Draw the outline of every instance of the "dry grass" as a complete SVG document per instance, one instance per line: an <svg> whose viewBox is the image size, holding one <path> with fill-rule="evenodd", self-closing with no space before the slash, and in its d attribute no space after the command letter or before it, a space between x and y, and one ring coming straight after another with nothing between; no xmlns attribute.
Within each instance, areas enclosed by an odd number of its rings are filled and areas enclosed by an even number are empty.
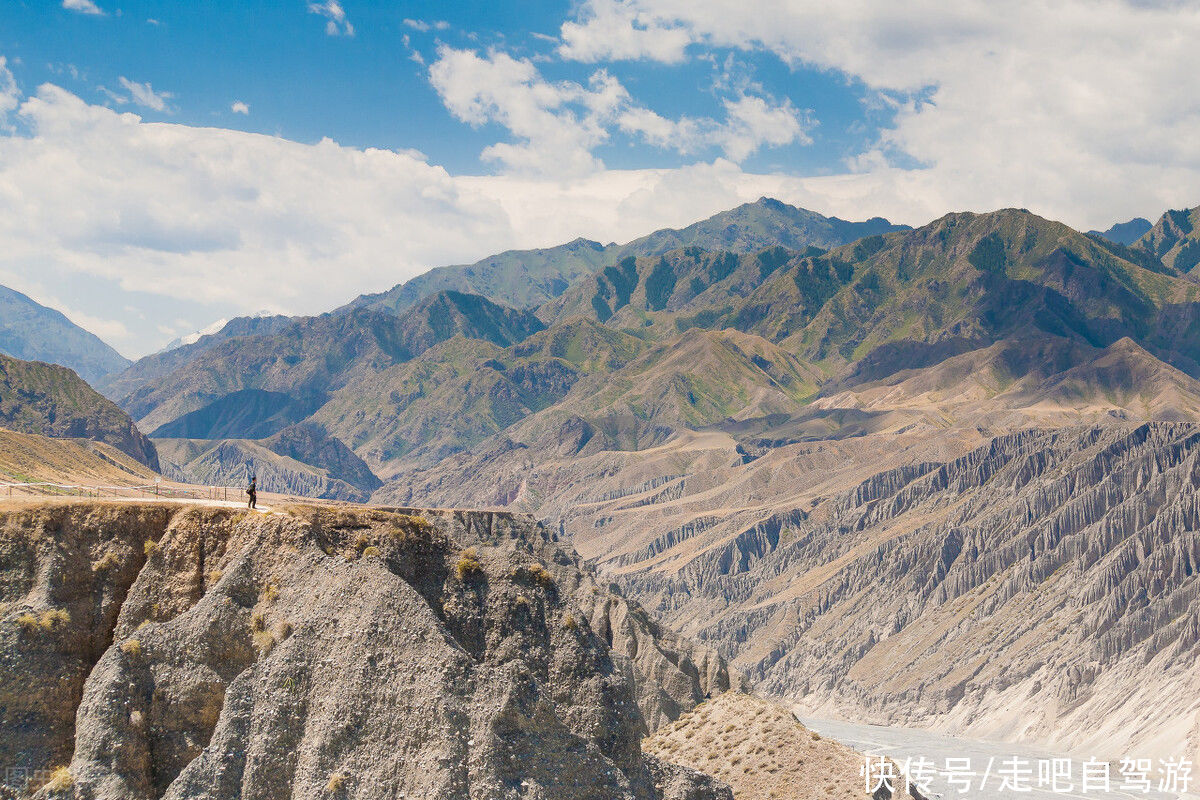
<svg viewBox="0 0 1200 800"><path fill-rule="evenodd" d="M74 782L73 776L67 766L61 766L54 769L44 788L51 792L60 792L68 790L73 786Z"/></svg>
<svg viewBox="0 0 1200 800"><path fill-rule="evenodd" d="M93 572L107 571L116 567L120 564L120 560L115 552L109 551L101 558L92 564L92 568Z"/></svg>
<svg viewBox="0 0 1200 800"><path fill-rule="evenodd" d="M142 652L142 648L139 640L135 639L131 639L124 642L120 645L120 650L127 655L134 658L140 656Z"/></svg>
<svg viewBox="0 0 1200 800"><path fill-rule="evenodd" d="M64 609L52 609L39 614L27 612L17 616L16 621L26 633L55 632L63 629L70 623L70 613Z"/></svg>
<svg viewBox="0 0 1200 800"><path fill-rule="evenodd" d="M573 631L577 629L578 623L572 614L568 613L563 619L562 624L565 629Z"/></svg>
<svg viewBox="0 0 1200 800"><path fill-rule="evenodd" d="M158 543L153 540L146 540L143 547L144 553L148 559L150 557L158 550Z"/></svg>
<svg viewBox="0 0 1200 800"><path fill-rule="evenodd" d="M254 649L258 651L261 656L266 656L272 651L277 643L277 641L274 633L264 630L258 630L253 632L252 637Z"/></svg>
<svg viewBox="0 0 1200 800"><path fill-rule="evenodd" d="M394 533L397 535L402 535L409 531L424 533L429 532L433 527L431 523L423 517L417 515L397 514L394 518L394 522L396 527Z"/></svg>
<svg viewBox="0 0 1200 800"><path fill-rule="evenodd" d="M362 552L362 556L367 557L374 557L378 558L381 554L379 549L373 546L366 546Z"/></svg>
<svg viewBox="0 0 1200 800"><path fill-rule="evenodd" d="M347 775L342 772L335 772L330 777L326 786L326 791L332 793L340 791L345 785L347 781Z"/></svg>
<svg viewBox="0 0 1200 800"><path fill-rule="evenodd" d="M728 692L701 705L643 742L643 749L668 761L697 769L730 784L736 800L767 800L772 797L791 800L862 800L862 780L858 772L863 758L847 746L820 737L797 722L786 708L753 695Z"/></svg>

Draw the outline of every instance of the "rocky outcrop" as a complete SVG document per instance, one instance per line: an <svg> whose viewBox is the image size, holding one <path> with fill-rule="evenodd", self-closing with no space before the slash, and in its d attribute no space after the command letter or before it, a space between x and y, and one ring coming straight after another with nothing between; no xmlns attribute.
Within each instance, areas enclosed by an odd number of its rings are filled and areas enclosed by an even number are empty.
<svg viewBox="0 0 1200 800"><path fill-rule="evenodd" d="M39 793L43 797L145 798L266 796L392 798L732 798L729 790L706 775L641 755L640 742L654 727L731 685L729 670L716 654L660 630L641 609L595 581L574 556L527 517L479 512L293 510L286 514L253 515L221 509L75 504L6 514L0 577L6 608L0 626L5 704L0 721L0 761L34 771L70 765ZM54 687L14 699L29 684Z"/></svg>
<svg viewBox="0 0 1200 800"><path fill-rule="evenodd" d="M164 464L164 474L174 480L208 486L246 486L252 477L257 477L260 490L296 496L363 502L382 484L364 462L340 440L327 434L321 426L311 423L302 423L287 427L270 437L260 440L233 439L212 441L185 439L156 439Z"/></svg>

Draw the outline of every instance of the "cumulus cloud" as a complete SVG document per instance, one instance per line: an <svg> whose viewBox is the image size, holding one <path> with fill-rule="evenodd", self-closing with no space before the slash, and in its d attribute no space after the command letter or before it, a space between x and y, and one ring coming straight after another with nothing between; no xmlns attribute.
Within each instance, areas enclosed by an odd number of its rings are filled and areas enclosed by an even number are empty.
<svg viewBox="0 0 1200 800"><path fill-rule="evenodd" d="M511 170L553 174L561 177L581 175L604 167L592 151L609 140L612 129L634 134L653 145L690 154L713 146L721 148L729 159L741 161L763 146L781 146L797 141L808 142L806 116L787 102L774 104L761 97L744 95L725 102L726 120L684 117L672 121L636 103L623 85L604 69L593 73L586 86L573 81L548 82L531 61L495 51L483 56L471 50L460 50L443 45L430 69L430 80L448 109L456 118L474 125L494 122L506 127L517 141L496 143L483 150L483 157Z"/></svg>
<svg viewBox="0 0 1200 800"><path fill-rule="evenodd" d="M91 0L63 0L62 7L65 9L92 15L102 15L105 13Z"/></svg>
<svg viewBox="0 0 1200 800"><path fill-rule="evenodd" d="M231 104L231 112L245 115L249 115L250 111L249 105L247 103L240 101L236 101Z"/></svg>
<svg viewBox="0 0 1200 800"><path fill-rule="evenodd" d="M181 303L200 304L187 313L217 316L269 308L298 314L319 312L366 289L381 289L440 263L482 256L481 248L518 243L499 205L477 192L464 192L449 175L415 153L345 148L327 140L311 145L229 130L145 123L137 116L89 104L61 88L44 84L17 111L31 135L0 136L0 195L15 212L0 216L0 275L42 274L46 284L110 286L109 296L93 291L98 306L80 310L98 317L116 307L114 292L171 299L143 304L152 323L156 315L179 315ZM132 337L153 338L147 327L126 319ZM149 350L158 342L126 341L126 348ZM71 299L77 307L92 300Z"/></svg>
<svg viewBox="0 0 1200 800"><path fill-rule="evenodd" d="M309 2L307 7L309 12L325 17L327 21L325 29L327 36L354 36L355 30L348 18L342 6L338 0L325 0L325 2Z"/></svg>
<svg viewBox="0 0 1200 800"><path fill-rule="evenodd" d="M941 202L950 207L1026 206L1101 228L1121 217L1151 213L1168 202L1194 204L1200 160L1200 96L1183 76L1200 71L1200 7L1189 3L1147 4L1115 0L1013 1L968 0L948 5L937 0L898 4L854 0L833 4L805 0L771 4L770 11L736 0L587 0L562 28L562 55L587 62L605 59L651 59L670 63L686 56L688 46L771 52L792 65L837 70L862 81L883 102L896 103L894 120L875 145L849 162L849 168L869 174L858 182L889 185L906 192L925 182L935 194L916 198L925 208ZM740 110L758 118L759 130L787 131L785 119L778 129L748 104ZM675 38L668 49L643 33L668 30ZM926 166L921 174L888 168L916 162Z"/></svg>
<svg viewBox="0 0 1200 800"><path fill-rule="evenodd" d="M561 28L562 43L557 52L565 58L587 62L614 59L633 59L646 58L669 63L684 61L686 48L693 40L691 31L679 24L664 17L647 12L630 3L617 2L613 0L601 0L585 3L579 21L566 21Z"/></svg>

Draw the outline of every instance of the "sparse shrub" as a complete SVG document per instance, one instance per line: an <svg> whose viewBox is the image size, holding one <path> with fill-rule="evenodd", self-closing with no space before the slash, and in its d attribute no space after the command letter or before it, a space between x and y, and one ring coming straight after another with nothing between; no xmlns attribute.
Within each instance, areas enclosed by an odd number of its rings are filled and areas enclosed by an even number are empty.
<svg viewBox="0 0 1200 800"><path fill-rule="evenodd" d="M268 604L272 604L278 598L279 592L277 587L273 583L267 585L264 589L261 596L262 601Z"/></svg>
<svg viewBox="0 0 1200 800"><path fill-rule="evenodd" d="M815 731L811 731L810 737L812 741L818 741L822 738L819 733Z"/></svg>
<svg viewBox="0 0 1200 800"><path fill-rule="evenodd" d="M347 780L346 774L341 772L335 772L330 777L325 790L332 793L340 791L344 787Z"/></svg>
<svg viewBox="0 0 1200 800"><path fill-rule="evenodd" d="M210 570L206 576L210 584L214 584L218 582L223 575L222 571L218 570Z"/></svg>
<svg viewBox="0 0 1200 800"><path fill-rule="evenodd" d="M527 608L530 606L530 602L529 598L524 595L518 595L515 599L514 603L516 607L521 608Z"/></svg>
<svg viewBox="0 0 1200 800"><path fill-rule="evenodd" d="M536 562L528 568L528 572L535 582L544 587L548 588L554 585L553 578L547 569L541 564Z"/></svg>
<svg viewBox="0 0 1200 800"><path fill-rule="evenodd" d="M482 566L477 557L474 548L466 548L460 555L455 567L455 573L460 581L464 581L475 575L482 574Z"/></svg>
<svg viewBox="0 0 1200 800"><path fill-rule="evenodd" d="M369 545L370 539L365 533L359 533L355 541L355 548L361 551Z"/></svg>
<svg viewBox="0 0 1200 800"><path fill-rule="evenodd" d="M373 546L367 546L362 552L363 557L379 557L380 553L379 549Z"/></svg>
<svg viewBox="0 0 1200 800"><path fill-rule="evenodd" d="M130 725L136 729L141 729L145 723L144 716L140 710L135 710L130 713Z"/></svg>
<svg viewBox="0 0 1200 800"><path fill-rule="evenodd" d="M139 639L131 639L121 644L120 648L122 652L131 657L135 658L141 655L142 649Z"/></svg>
<svg viewBox="0 0 1200 800"><path fill-rule="evenodd" d="M158 550L158 543L149 539L144 542L143 550L145 555L149 558Z"/></svg>
<svg viewBox="0 0 1200 800"><path fill-rule="evenodd" d="M276 632L277 638L281 640L289 638L293 632L293 627L291 623L285 620L279 623L276 627Z"/></svg>
<svg viewBox="0 0 1200 800"><path fill-rule="evenodd" d="M115 552L109 551L92 565L93 572L99 572L109 570L119 565L120 560Z"/></svg>
<svg viewBox="0 0 1200 800"><path fill-rule="evenodd" d="M72 774L67 766L60 766L52 771L51 775L44 788L51 792L60 792L68 790L73 786L74 780Z"/></svg>
<svg viewBox="0 0 1200 800"><path fill-rule="evenodd" d="M251 629L258 632L264 631L266 628L266 619L265 614L261 611L256 611L251 615L250 625Z"/></svg>
<svg viewBox="0 0 1200 800"><path fill-rule="evenodd" d="M38 616L32 613L27 612L18 616L16 621L25 632L30 633L36 632L40 628Z"/></svg>
<svg viewBox="0 0 1200 800"><path fill-rule="evenodd" d="M578 624L574 616L568 613L563 619L562 626L568 630L572 631L577 630Z"/></svg>

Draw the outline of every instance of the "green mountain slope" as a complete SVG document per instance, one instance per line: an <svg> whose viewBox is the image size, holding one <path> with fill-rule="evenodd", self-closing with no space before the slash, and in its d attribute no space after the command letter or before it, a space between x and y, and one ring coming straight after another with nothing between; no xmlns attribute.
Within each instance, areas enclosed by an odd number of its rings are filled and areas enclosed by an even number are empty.
<svg viewBox="0 0 1200 800"><path fill-rule="evenodd" d="M106 396L119 403L146 385L162 378L207 350L226 340L239 337L279 332L294 322L292 318L280 315L260 317L242 317L231 319L219 332L200 337L197 341L143 357L122 370L109 374L94 382L95 387Z"/></svg>
<svg viewBox="0 0 1200 800"><path fill-rule="evenodd" d="M1200 372L1200 287L1188 279L1149 269L1122 256L1128 251L1019 209L981 214L951 214L917 230L870 239L792 264L771 276L726 319L777 342L801 358L849 382L874 379L901 369L924 366L1008 337L1039 332L1105 347L1127 336L1162 359L1195 376ZM796 287L831 272L851 276L804 325L779 323L794 312L799 298L813 297L813 288L796 294Z"/></svg>
<svg viewBox="0 0 1200 800"><path fill-rule="evenodd" d="M0 285L0 352L24 360L40 361L68 367L89 382L94 382L106 375L123 370L131 363L93 334L77 326L59 312L41 305L19 292Z"/></svg>
<svg viewBox="0 0 1200 800"><path fill-rule="evenodd" d="M113 403L99 394L71 370L61 366L20 360L0 355L0 426L17 432L42 435L57 438L83 438L106 443L154 470L158 469L158 459L154 446L138 429L131 418Z"/></svg>
<svg viewBox="0 0 1200 800"><path fill-rule="evenodd" d="M505 345L520 341L544 327L531 313L504 308L483 298L445 291L426 299L400 316L362 309L348 313L301 319L277 333L233 338L216 344L162 378L141 388L122 404L150 430L173 424L191 412L206 410L207 424L234 438L265 434L258 425L281 411L273 403L261 403L262 415L239 414L237 405L212 406L235 392L254 390L286 394L294 410L285 414L281 426L299 420L323 404L329 395L356 378L410 360L436 344L459 335ZM166 428L168 433L188 432Z"/></svg>
<svg viewBox="0 0 1200 800"><path fill-rule="evenodd" d="M646 348L642 341L587 320L573 318L506 348L484 341L458 336L432 348L411 361L356 378L334 394L311 418L351 445L382 475L386 476L407 463L431 462L471 447L536 412L558 403L580 379L590 374L608 374L632 360Z"/></svg>
<svg viewBox="0 0 1200 800"><path fill-rule="evenodd" d="M1134 246L1161 260L1166 265L1182 273L1188 273L1200 279L1200 207L1187 210L1168 210L1148 232L1136 242Z"/></svg>
<svg viewBox="0 0 1200 800"><path fill-rule="evenodd" d="M437 268L384 292L360 296L342 309L375 308L396 313L435 292L448 289L483 295L499 303L519 308L541 305L562 295L571 285L599 269L628 257L654 256L685 247L748 253L775 246L798 250L813 246L826 249L884 232L907 229L877 217L864 222L849 222L796 207L765 197L753 203L747 203L681 229L664 229L624 244L603 245L582 238L557 247L520 251L507 251L472 264Z"/></svg>
<svg viewBox="0 0 1200 800"><path fill-rule="evenodd" d="M763 197L752 203L747 203L681 229L664 229L628 243L618 255L655 255L683 247L698 247L708 250L727 250L739 253L750 253L769 247L780 247L800 251L811 246L828 249L850 243L862 238L899 230L908 230L909 226L897 225L878 217L862 222L849 222L792 206L771 198Z"/></svg>

